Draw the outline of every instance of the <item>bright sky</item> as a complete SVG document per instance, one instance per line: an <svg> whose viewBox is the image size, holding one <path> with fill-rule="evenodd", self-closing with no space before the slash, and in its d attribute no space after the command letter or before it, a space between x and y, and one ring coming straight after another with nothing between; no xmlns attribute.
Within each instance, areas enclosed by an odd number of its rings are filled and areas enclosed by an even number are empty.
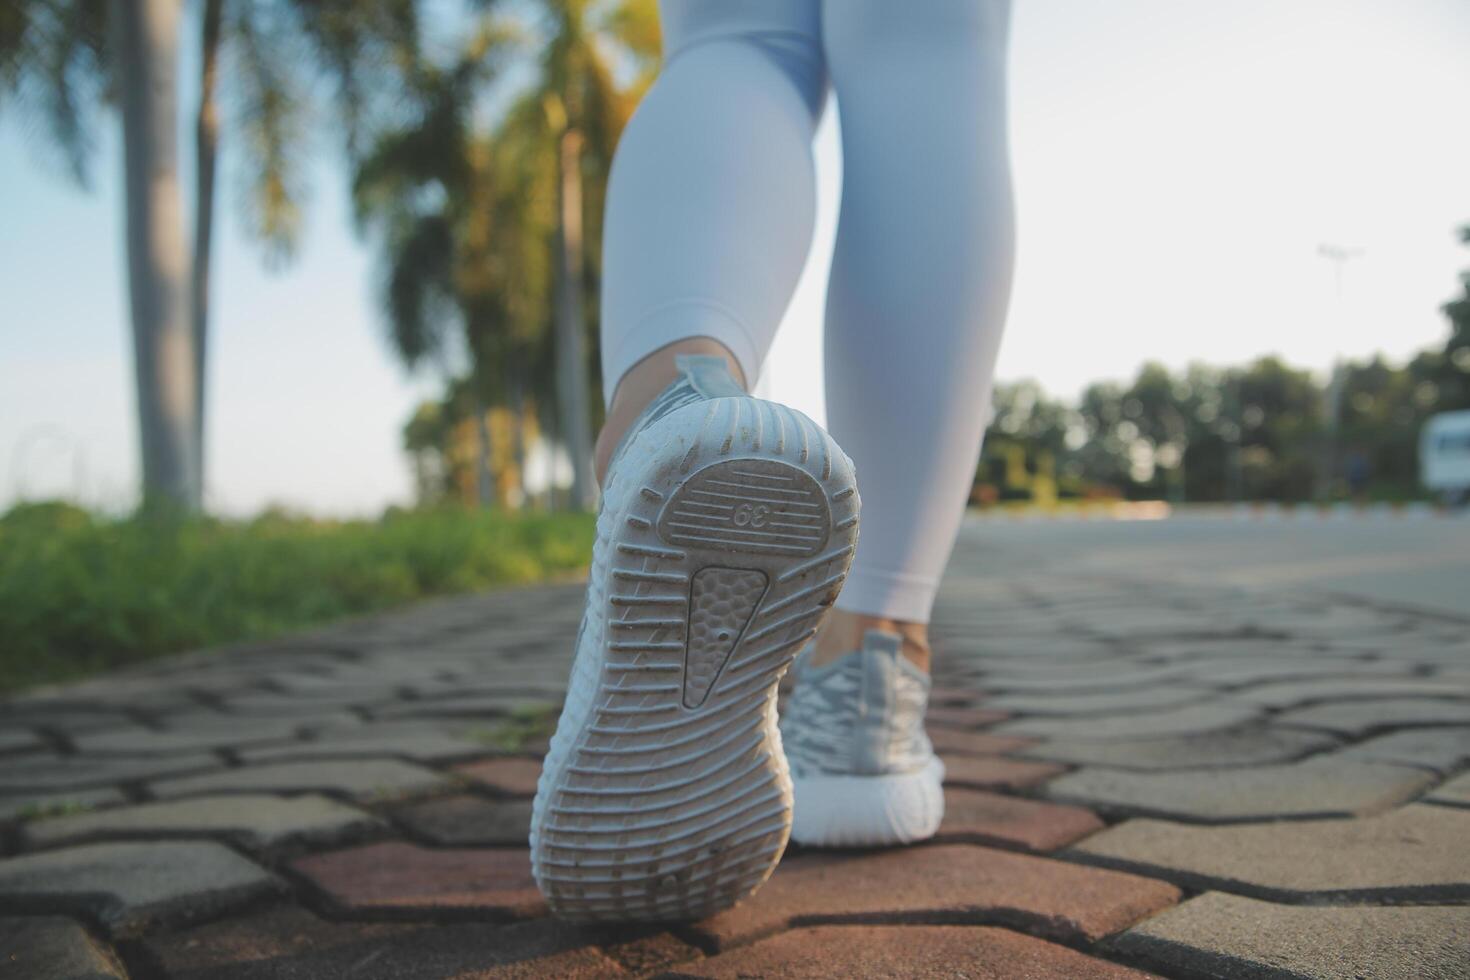
<svg viewBox="0 0 1470 980"><path fill-rule="evenodd" d="M1238 363L1267 352L1324 371L1336 357L1384 352L1395 359L1442 340L1447 328L1439 311L1470 259L1452 232L1470 219L1470 130L1463 122L1470 77L1470 5L1460 0L1189 0L1017 0L1012 40L1012 129L1020 227L1019 273L999 370L1001 379L1037 378L1050 392L1070 397L1092 380L1129 377L1142 361ZM377 311L373 257L351 231L341 166L323 151L300 257L285 273L268 274L239 232L230 177L223 182L214 292L208 479L210 506L223 513L246 513L273 502L319 513L370 513L411 494L398 432L413 405L438 387L432 378L408 378L387 352ZM136 484L136 438L121 240L120 162L113 124L105 132L90 196L50 173L13 119L0 117L0 505L17 498L61 494L111 508L127 506ZM831 113L817 142L822 202L812 258L767 372L766 389L821 417L820 397L809 381L819 361L822 289L841 173ZM1339 306L1331 266L1316 253L1323 241L1365 249L1347 268Z"/></svg>

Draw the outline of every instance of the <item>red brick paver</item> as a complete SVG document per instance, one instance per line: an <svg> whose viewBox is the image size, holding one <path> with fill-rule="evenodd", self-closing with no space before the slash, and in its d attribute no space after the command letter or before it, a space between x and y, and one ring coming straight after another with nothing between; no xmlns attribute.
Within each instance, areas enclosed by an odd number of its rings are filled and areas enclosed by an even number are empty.
<svg viewBox="0 0 1470 980"><path fill-rule="evenodd" d="M1151 976L1056 945L997 928L965 926L867 926L849 925L798 929L681 969L681 975L714 978L780 977L784 980L823 980L834 977L964 978L978 980L1139 980Z"/></svg>
<svg viewBox="0 0 1470 980"><path fill-rule="evenodd" d="M928 917L1020 925L1030 932L1074 942L1099 939L1176 902L1181 894L1174 886L1151 879L976 846L941 845L862 854L806 855L785 860L757 896L735 908L690 927L703 944L719 950L766 935L786 926L841 920Z"/></svg>
<svg viewBox="0 0 1470 980"><path fill-rule="evenodd" d="M968 841L1017 847L1037 851L1052 851L1104 828L1102 821L1090 811L1079 807L1045 803L976 790L951 788L945 791L945 814L937 839L941 843Z"/></svg>
<svg viewBox="0 0 1470 980"><path fill-rule="evenodd" d="M456 766L454 770L473 781L510 796L534 796L542 767L541 760L509 757L492 759Z"/></svg>
<svg viewBox="0 0 1470 980"><path fill-rule="evenodd" d="M471 924L327 922L296 906L279 906L181 933L161 934L144 943L149 957L169 980L326 980L333 978L381 977L396 980L440 980L447 977L484 978L598 978L624 976L626 972L578 931L548 918L513 925Z"/></svg>
<svg viewBox="0 0 1470 980"><path fill-rule="evenodd" d="M522 849L431 849L399 842L389 842L302 858L292 863L292 868L328 895L335 904L350 912L387 914L418 910L460 910L503 917L518 917L544 912L544 905L531 874L529 852Z"/></svg>
<svg viewBox="0 0 1470 980"><path fill-rule="evenodd" d="M1066 771L1066 767L1052 763L994 757L983 757L956 755L945 755L941 758L945 765L945 784L991 789L1012 789L1036 785Z"/></svg>
<svg viewBox="0 0 1470 980"><path fill-rule="evenodd" d="M1021 736L1003 736L935 726L928 731L931 742L937 752L948 755L967 755L988 756L1005 755L1022 750L1036 744L1038 740Z"/></svg>

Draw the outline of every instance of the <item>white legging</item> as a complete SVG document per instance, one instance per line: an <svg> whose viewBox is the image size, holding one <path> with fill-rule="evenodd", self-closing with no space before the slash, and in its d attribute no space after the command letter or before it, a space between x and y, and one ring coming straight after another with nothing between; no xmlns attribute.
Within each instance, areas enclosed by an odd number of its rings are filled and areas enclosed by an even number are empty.
<svg viewBox="0 0 1470 980"><path fill-rule="evenodd" d="M812 142L830 74L840 107L843 161L841 212L827 300L825 354L829 430L857 465L863 512L859 548L838 606L855 612L926 623L975 473L1010 289L1014 228L1006 134L1005 71L1008 0L660 0L667 63L626 129L612 170L606 210L602 310L604 385L609 398L623 374L644 356L674 341L703 335L723 343L754 382L803 268L814 230L815 182Z"/></svg>

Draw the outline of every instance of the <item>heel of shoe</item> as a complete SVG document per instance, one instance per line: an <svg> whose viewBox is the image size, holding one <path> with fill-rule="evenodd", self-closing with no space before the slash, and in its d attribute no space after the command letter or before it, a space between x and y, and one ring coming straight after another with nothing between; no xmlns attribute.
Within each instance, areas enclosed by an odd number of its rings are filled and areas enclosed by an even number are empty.
<svg viewBox="0 0 1470 980"><path fill-rule="evenodd" d="M936 757L925 768L912 772L873 776L839 775L818 775L793 778L796 802L791 839L801 845L813 847L880 847L907 844L931 838L939 829L944 813L943 764Z"/></svg>

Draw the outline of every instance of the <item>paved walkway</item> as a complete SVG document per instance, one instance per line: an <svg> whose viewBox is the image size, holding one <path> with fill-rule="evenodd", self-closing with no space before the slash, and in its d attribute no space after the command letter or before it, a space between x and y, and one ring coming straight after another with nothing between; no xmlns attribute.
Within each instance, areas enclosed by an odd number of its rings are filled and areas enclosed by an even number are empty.
<svg viewBox="0 0 1470 980"><path fill-rule="evenodd" d="M937 841L907 850L846 855L793 851L755 899L708 921L667 929L574 928L547 918L530 876L525 838L548 705L560 696L580 608L580 588L554 587L445 602L263 646L181 658L0 708L0 977L254 978L583 976L1354 977L1463 978L1470 974L1470 647L1466 621L1289 591L1097 565L1014 571L966 537L936 616L937 684L931 730L948 766L946 822Z"/></svg>

